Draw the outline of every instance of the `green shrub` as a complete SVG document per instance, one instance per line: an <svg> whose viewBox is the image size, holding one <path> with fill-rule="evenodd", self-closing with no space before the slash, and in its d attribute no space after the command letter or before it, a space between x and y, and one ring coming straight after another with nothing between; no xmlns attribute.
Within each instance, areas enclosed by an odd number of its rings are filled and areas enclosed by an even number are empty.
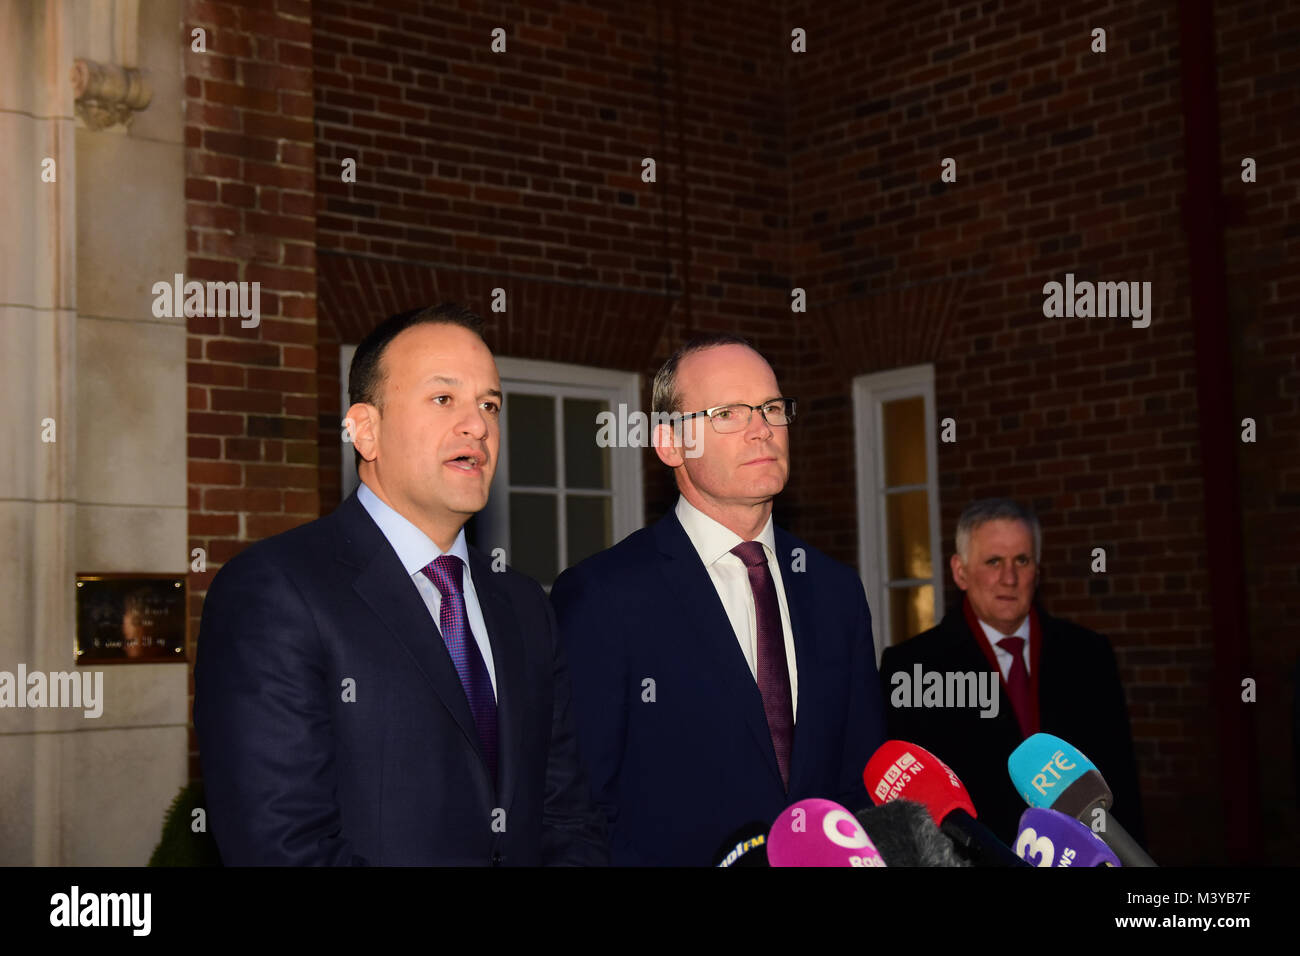
<svg viewBox="0 0 1300 956"><path fill-rule="evenodd" d="M148 863L150 867L209 866L222 866L216 843L206 828L200 832L193 831L194 810L203 807L204 796L201 782L192 782L182 788L166 813L161 838Z"/></svg>

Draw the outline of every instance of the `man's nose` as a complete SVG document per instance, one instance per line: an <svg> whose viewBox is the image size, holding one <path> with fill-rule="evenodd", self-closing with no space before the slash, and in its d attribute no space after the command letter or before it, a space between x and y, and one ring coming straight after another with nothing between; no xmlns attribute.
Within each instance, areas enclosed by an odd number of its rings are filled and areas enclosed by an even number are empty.
<svg viewBox="0 0 1300 956"><path fill-rule="evenodd" d="M481 440L486 437L488 430L488 421L486 413L477 408L472 412L466 415L458 424L458 432L476 440Z"/></svg>
<svg viewBox="0 0 1300 956"><path fill-rule="evenodd" d="M772 428L766 421L761 409L753 409L746 433L746 438L766 440L772 436Z"/></svg>

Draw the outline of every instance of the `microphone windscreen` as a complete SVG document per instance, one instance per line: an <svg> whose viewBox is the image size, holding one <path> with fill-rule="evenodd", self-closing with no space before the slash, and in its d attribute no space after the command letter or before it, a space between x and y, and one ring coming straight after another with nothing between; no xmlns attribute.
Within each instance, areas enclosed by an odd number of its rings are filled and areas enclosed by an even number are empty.
<svg viewBox="0 0 1300 956"><path fill-rule="evenodd" d="M760 821L753 821L738 828L723 841L713 856L712 865L716 867L738 868L769 867L766 844L769 825Z"/></svg>
<svg viewBox="0 0 1300 956"><path fill-rule="evenodd" d="M1037 733L1024 740L1008 757L1008 771L1013 784L1030 807L1052 808L1077 818L1097 806L1109 809L1112 802L1111 792L1093 763L1079 750L1059 737L1043 733Z"/></svg>
<svg viewBox="0 0 1300 956"><path fill-rule="evenodd" d="M888 867L918 866L923 867L969 867L969 863L959 857L951 840L940 831L923 805L906 799L897 799L878 806L867 807L855 814Z"/></svg>
<svg viewBox="0 0 1300 956"><path fill-rule="evenodd" d="M1023 859L1038 867L1071 867L1120 866L1121 862L1114 852L1084 824L1072 817L1051 809L1029 808L1022 814L1019 824L1019 833L1014 846L1015 852Z"/></svg>
<svg viewBox="0 0 1300 956"><path fill-rule="evenodd" d="M796 802L781 813L773 824L767 840L767 852L770 865L774 867L818 866L885 866L885 862L857 818L835 801L813 798Z"/></svg>
<svg viewBox="0 0 1300 956"><path fill-rule="evenodd" d="M954 772L933 754L918 745L898 740L890 740L881 745L870 759L863 773L864 786L877 805L900 799L908 799L924 805L929 811L933 821L937 826L954 810L962 809L973 818L977 815L966 789Z"/></svg>

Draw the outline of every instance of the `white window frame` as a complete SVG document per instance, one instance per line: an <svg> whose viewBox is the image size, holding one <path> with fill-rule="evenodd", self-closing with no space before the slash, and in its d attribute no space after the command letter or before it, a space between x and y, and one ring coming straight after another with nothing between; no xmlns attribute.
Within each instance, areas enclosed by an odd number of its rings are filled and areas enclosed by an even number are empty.
<svg viewBox="0 0 1300 956"><path fill-rule="evenodd" d="M897 583L901 588L931 584L934 597L935 623L942 619L944 612L945 561L940 546L938 475L933 365L922 364L857 376L853 383L858 516L859 565L872 612L873 636L878 661L886 645L892 589L887 586L888 564L884 466L882 405L890 401L921 396L924 400L924 418L926 430L927 472L925 485L905 486L895 491L926 489L928 497L932 575L930 579L908 579Z"/></svg>
<svg viewBox="0 0 1300 956"><path fill-rule="evenodd" d="M563 449L556 449L556 487L538 488L509 485L509 447L505 438L509 425L510 394L549 395L555 398L556 435L561 434L563 423L562 397L608 399L611 411L617 416L620 403L626 406L630 412L638 407L641 386L639 374L572 364L497 356L496 361L505 397L502 412L502 443L488 503L481 515L493 533L505 529L497 544L506 549L507 562L513 552L509 537L509 491L558 493L557 533L560 551L567 556L566 494L569 490L588 494L592 489L567 489L565 482ZM644 526L643 481L643 448L610 448L611 545ZM593 441L597 427L594 420L591 424Z"/></svg>

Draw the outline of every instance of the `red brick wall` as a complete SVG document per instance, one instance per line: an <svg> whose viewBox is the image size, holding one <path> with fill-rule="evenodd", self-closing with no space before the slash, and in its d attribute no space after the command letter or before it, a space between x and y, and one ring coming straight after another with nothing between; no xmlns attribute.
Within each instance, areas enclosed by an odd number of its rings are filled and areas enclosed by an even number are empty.
<svg viewBox="0 0 1300 956"><path fill-rule="evenodd" d="M1185 188L1175 5L1148 1L1102 12L1056 4L797 4L791 20L809 29L811 53L791 60L794 270L832 333L860 340L856 373L924 360L935 364L937 414L957 421L958 442L938 448L944 559L961 509L973 498L1002 493L1030 502L1043 518L1044 540L1042 592L1047 607L1111 637L1127 689L1154 856L1167 862L1220 859L1216 730L1206 703L1212 655L1204 548L1193 348L1180 203ZM1049 319L1042 316L1043 285L1070 272L1082 280L1151 280L1156 307L1147 331L1115 319ZM853 513L852 446L828 438L805 446L805 463L824 479L800 485L805 530L813 540L834 539L851 558L843 515ZM849 361L811 345L804 355L806 389L829 407L848 412L848 380L832 373ZM1108 574L1092 575L1088 557L1095 546L1107 549ZM1106 27L1109 53L1090 53L1090 30ZM957 183L938 181L943 157L957 159ZM864 346L871 341L894 343L878 352ZM951 297L919 293L948 287Z"/></svg>
<svg viewBox="0 0 1300 956"><path fill-rule="evenodd" d="M186 33L198 26L206 30L206 53L185 53L187 279L260 282L261 325L245 330L239 317L188 319L188 478L190 547L206 550L207 572L190 576L191 634L197 638L203 596L217 568L249 543L299 524L318 515L316 422L315 194L310 5L284 0L257 6L201 0L186 0ZM191 774L197 777L197 744L191 732Z"/></svg>
<svg viewBox="0 0 1300 956"><path fill-rule="evenodd" d="M569 361L581 361L583 336L611 335L619 322L639 325L627 334L640 342L647 321L660 333L627 365L647 379L690 328L726 329L752 335L780 369L794 369L795 353L788 329L785 222L789 185L779 73L783 50L769 29L780 18L776 3L647 5L631 3L478 6L481 14L439 3L407 7L336 1L312 4L316 89L318 244L332 258L383 258L438 272L438 288L464 289L466 301L486 314L486 290L532 281L552 283L555 295L530 294L527 305L513 304L509 323L574 328ZM365 299L334 294L323 274L321 299L364 309L368 323L426 300L429 282L383 280ZM664 296L658 310L618 309L598 328L572 314L576 289L590 290L587 303L632 289ZM338 408L322 406L320 420L322 492L338 473ZM543 338L493 330L488 339L501 355L554 359ZM673 495L656 459L646 453L647 519L659 516ZM340 327L340 341L357 342L356 319L341 312L322 316ZM507 30L507 53L492 54L489 35L497 25ZM650 156L657 162L657 183L641 182L641 159ZM341 181L342 160L357 159L357 182ZM321 400L335 402L337 378L322 379ZM340 274L372 268L356 263L337 267Z"/></svg>
<svg viewBox="0 0 1300 956"><path fill-rule="evenodd" d="M338 498L338 350L386 314L439 298L460 298L484 312L498 353L633 368L647 377L692 329L727 329L753 337L801 403L792 484L778 504L778 520L839 558L857 561L850 382L855 374L919 362L935 364L938 413L958 420L959 442L939 448L944 550L962 505L979 494L1008 493L1030 501L1045 521L1043 597L1051 608L1111 636L1129 692L1153 851L1164 863L1219 859L1217 739L1208 697L1211 660L1192 340L1181 213L1184 185L1176 5L1146 1L1100 12L1047 3L571 3L473 6L331 2L277 4L271 13L189 0L187 22L210 26L209 55L187 54L190 267L196 277L265 278L263 329L191 322L191 516L193 540L219 562L251 539L330 509ZM1240 452L1261 715L1284 717L1300 590L1293 530L1300 511L1295 306L1295 164L1278 133L1295 107L1295 72L1284 73L1283 50L1295 42L1296 0L1280 5L1220 5L1225 192L1245 196L1245 220L1227 231L1234 326L1240 329L1238 404L1261 420L1259 443ZM1151 280L1157 309L1145 332L1118 320L1044 319L1041 286L1070 270L1080 279ZM661 467L646 453L646 520L657 518L673 498ZM487 315L485 289L511 289L509 317ZM1260 184L1244 188L1234 172L1245 153L1260 160ZM1110 573L1094 577L1086 567L1092 546L1107 548ZM789 313L790 287L808 290L808 315ZM1088 52L1092 27L1108 29L1109 54ZM944 156L959 160L957 184L937 182ZM809 53L790 53L789 30L807 28ZM658 183L640 182L641 157L657 158ZM509 52L490 53L490 30L505 27ZM357 182L340 181L345 157L357 159ZM1265 799L1277 799L1285 772L1278 770ZM1267 821L1294 834L1294 815Z"/></svg>
<svg viewBox="0 0 1300 956"><path fill-rule="evenodd" d="M1294 146L1296 109L1300 104L1300 4L1217 4L1217 24L1224 197L1242 211L1225 229L1229 295L1229 319L1238 336L1235 351L1236 421L1253 416L1258 426L1257 443L1239 446L1238 464L1242 493L1244 543L1253 671L1258 687L1257 714L1264 833L1271 863L1294 863L1300 842L1291 721L1298 653L1297 621L1300 617L1300 267L1300 167ZM1257 160L1257 183L1242 183L1241 162L1247 156Z"/></svg>

